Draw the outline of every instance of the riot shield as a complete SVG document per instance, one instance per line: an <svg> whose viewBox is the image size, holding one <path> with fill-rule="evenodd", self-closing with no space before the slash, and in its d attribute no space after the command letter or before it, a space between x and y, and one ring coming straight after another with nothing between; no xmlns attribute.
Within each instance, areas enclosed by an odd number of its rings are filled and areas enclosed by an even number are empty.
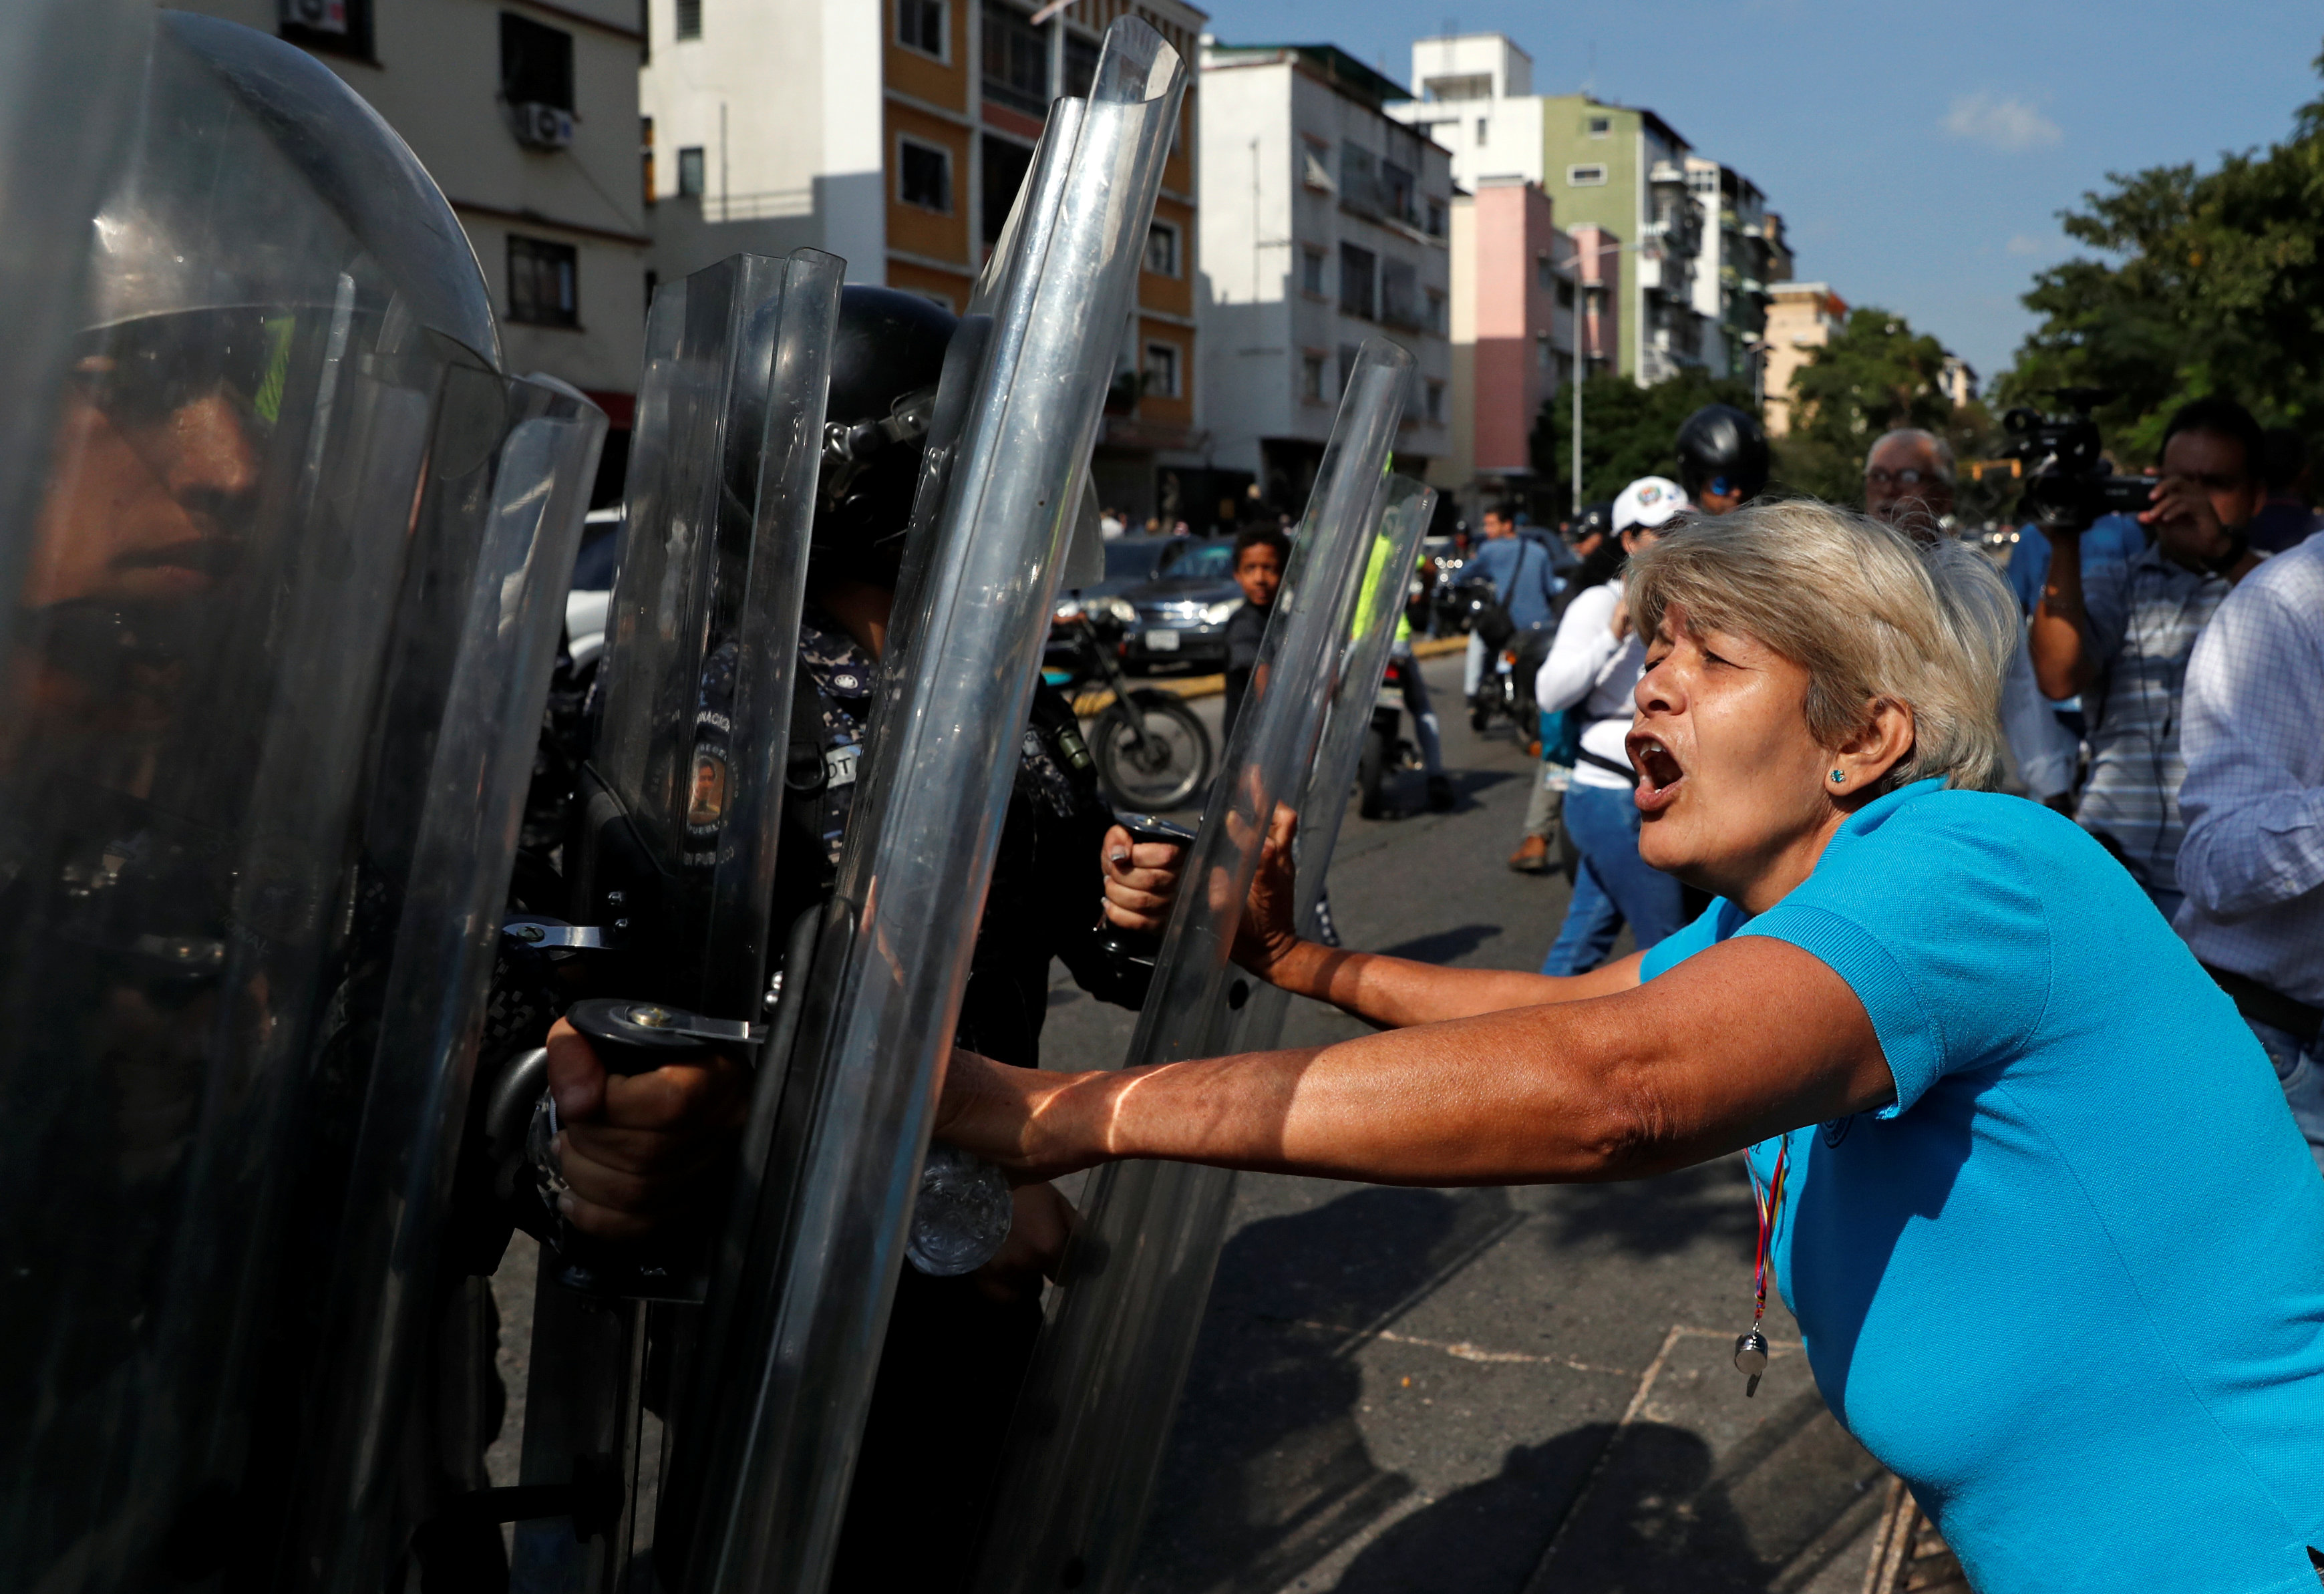
<svg viewBox="0 0 2324 1594"><path fill-rule="evenodd" d="M765 989L783 768L833 339L844 262L805 248L786 258L736 255L661 289L651 307L625 517L625 546L612 599L598 744L582 770L566 859L573 926L520 925L533 941L588 947L583 983L601 1008L618 1001L685 1009L746 1041ZM517 1530L516 1588L612 1588L628 1562L638 1459L641 1314L637 1296L685 1299L698 1289L707 1248L590 1247L550 1219L536 1296L521 1476L524 1487L597 1493L552 1511L532 1505ZM599 1038L609 1068L654 1067L663 1057L624 1058Z"/></svg>
<svg viewBox="0 0 2324 1594"><path fill-rule="evenodd" d="M1139 1162L1106 1166L1094 1176L1011 1426L973 1586L984 1591L1121 1588L1208 1294L1232 1175L1185 1165ZM1328 708L1367 717L1382 668L1398 604L1374 604L1354 653L1372 684L1360 694L1347 654L1388 480L1385 469L1411 380L1412 355L1378 337L1365 343L1352 372L1261 650L1171 917L1125 1066L1167 1062L1224 1053L1255 984L1228 961L1268 821L1277 802L1302 799ZM1342 806L1351 767L1320 797ZM1321 880L1322 858L1303 873Z"/></svg>
<svg viewBox="0 0 2324 1594"><path fill-rule="evenodd" d="M22 0L0 18L0 302L10 309L0 320L0 370L10 401L0 408L0 591L14 591L45 478L56 396L76 329L87 326L88 228L106 184L115 174L133 116L145 9L127 0ZM8 619L0 610L0 648L6 647Z"/></svg>
<svg viewBox="0 0 2324 1594"><path fill-rule="evenodd" d="M776 1098L754 1121L772 1136L736 1267L712 1293L732 1298L731 1353L704 1361L696 1409L709 1419L680 1433L672 1473L692 1479L689 1525L659 1534L657 1567L684 1589L817 1591L827 1579L933 1110L936 1064L948 1049L1025 728L1042 640L1184 85L1185 65L1149 27L1125 18L1109 29L1089 101L1057 101L983 292L956 337L988 327L978 359L946 370L969 382L957 436L931 441L857 795L787 1066L770 1058L761 1076ZM683 1540L682 1570L665 1553Z"/></svg>
<svg viewBox="0 0 2324 1594"><path fill-rule="evenodd" d="M604 418L571 391L502 375L488 290L447 205L394 134L330 72L293 47L228 23L158 13L128 161L96 216L92 305L56 415L53 463L11 604L15 627L0 669L0 1019L12 1041L0 1066L0 1585L99 1590L229 1578L307 1587L383 1524L379 1463L398 1443L413 1323L407 1292L425 1292L467 1035L475 1025L540 697L537 654L560 605ZM319 1483L302 1526L290 1502Z"/></svg>

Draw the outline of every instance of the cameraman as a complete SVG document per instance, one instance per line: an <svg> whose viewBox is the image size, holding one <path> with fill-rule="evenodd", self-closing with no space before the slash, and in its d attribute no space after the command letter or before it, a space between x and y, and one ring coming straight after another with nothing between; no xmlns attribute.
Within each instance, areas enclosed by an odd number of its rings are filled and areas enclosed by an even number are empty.
<svg viewBox="0 0 2324 1594"><path fill-rule="evenodd" d="M2184 769L2179 742L2180 700L2195 640L2232 586L2259 562L2246 544L2246 529L2265 498L2260 428L2247 410L2232 400L2213 395L2182 406L2168 422L2152 507L2137 516L2155 539L2120 567L2100 567L2085 594L2079 528L2058 526L2050 532L2056 550L2030 628L2029 649L2039 688L2052 700L2082 695L2089 723L2090 769L2076 817L2121 860L2167 917L2181 901L2175 867L2183 829L2177 799Z"/></svg>

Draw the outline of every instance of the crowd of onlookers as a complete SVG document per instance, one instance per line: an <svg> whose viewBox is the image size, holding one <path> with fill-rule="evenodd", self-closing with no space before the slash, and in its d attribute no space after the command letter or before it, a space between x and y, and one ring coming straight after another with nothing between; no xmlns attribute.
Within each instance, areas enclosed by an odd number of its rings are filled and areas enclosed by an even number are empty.
<svg viewBox="0 0 2324 1594"><path fill-rule="evenodd" d="M2298 434L2262 429L2242 405L2216 395L2187 404L2169 419L2146 511L2103 516L2086 528L2024 526L2008 550L2006 573L2024 620L1998 705L2009 756L2009 788L2073 818L2119 860L2240 1011L2274 1064L2300 1128L2324 1161L2324 547ZM1512 510L1489 506L1462 576L1484 576L1517 627L1550 639L1534 680L1541 755L1513 870L1570 872L1573 897L1542 972L1575 974L1606 961L1624 925L1642 949L1678 929L1702 905L1639 859L1632 773L1622 746L1645 655L1620 596L1623 560L1685 517L1728 512L1766 487L1769 450L1756 421L1743 411L1711 405L1681 431L1679 482L1650 475L1553 533L1523 525ZM1955 459L1941 437L1903 428L1877 438L1865 456L1864 511L1924 546L1955 535ZM1491 650L1471 636L1463 688L1477 693Z"/></svg>

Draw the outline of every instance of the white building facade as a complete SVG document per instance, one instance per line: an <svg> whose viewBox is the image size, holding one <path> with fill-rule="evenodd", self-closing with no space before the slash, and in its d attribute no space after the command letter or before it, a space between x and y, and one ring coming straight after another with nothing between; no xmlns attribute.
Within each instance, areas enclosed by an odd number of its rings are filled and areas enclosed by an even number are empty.
<svg viewBox="0 0 2324 1594"><path fill-rule="evenodd" d="M1268 502L1291 511L1305 502L1349 370L1366 337L1383 335L1414 353L1418 367L1397 445L1398 469L1420 475L1451 447L1450 237L1452 189L1449 152L1382 111L1403 88L1331 46L1210 47L1204 49L1198 154L1212 198L1202 229L1204 412L1213 465L1254 474Z"/></svg>
<svg viewBox="0 0 2324 1594"><path fill-rule="evenodd" d="M597 500L617 493L641 362L650 239L638 161L638 66L643 41L633 0L173 0L185 7L277 35L309 51L361 95L414 150L461 220L493 295L507 366L517 373L545 372L585 391L608 411L613 424Z"/></svg>

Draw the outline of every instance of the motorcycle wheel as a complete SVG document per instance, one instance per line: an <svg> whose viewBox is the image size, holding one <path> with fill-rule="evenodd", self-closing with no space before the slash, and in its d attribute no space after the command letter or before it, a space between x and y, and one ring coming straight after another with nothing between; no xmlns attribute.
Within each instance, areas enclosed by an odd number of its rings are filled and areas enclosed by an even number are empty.
<svg viewBox="0 0 2324 1594"><path fill-rule="evenodd" d="M1184 806L1205 788L1212 777L1213 755L1210 734L1196 715L1172 694L1143 690L1132 693L1127 705L1118 699L1097 716L1088 739L1102 793L1112 806L1137 812L1161 812Z"/></svg>
<svg viewBox="0 0 2324 1594"><path fill-rule="evenodd" d="M1376 820L1385 817L1388 811L1385 800L1384 788L1388 772L1395 761L1392 734L1375 725L1367 730L1359 765L1359 814L1364 819Z"/></svg>
<svg viewBox="0 0 2324 1594"><path fill-rule="evenodd" d="M1472 732L1482 735L1488 729L1490 722L1491 710L1489 699L1481 694L1470 701L1469 720Z"/></svg>

